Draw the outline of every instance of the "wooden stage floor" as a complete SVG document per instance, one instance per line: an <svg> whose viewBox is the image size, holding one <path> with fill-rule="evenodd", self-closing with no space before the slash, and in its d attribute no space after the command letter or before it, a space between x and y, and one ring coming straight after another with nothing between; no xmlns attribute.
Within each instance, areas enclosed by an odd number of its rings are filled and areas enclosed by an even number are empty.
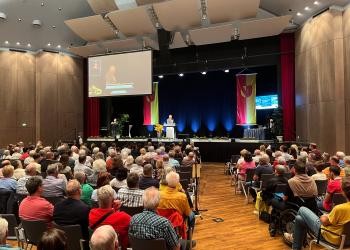
<svg viewBox="0 0 350 250"><path fill-rule="evenodd" d="M270 237L268 231L268 224L259 221L257 215L253 214L254 207L251 203L246 205L244 195L234 194L233 187L230 186L230 177L223 174L223 163L203 163L201 171L201 187L199 201L199 209L209 209L205 212L202 212L203 220L197 217L194 235L193 237L197 242L196 250L232 250L257 249L280 250L291 249L285 244L280 236L273 238ZM213 217L219 217L225 220L223 222L217 223L213 221Z"/></svg>

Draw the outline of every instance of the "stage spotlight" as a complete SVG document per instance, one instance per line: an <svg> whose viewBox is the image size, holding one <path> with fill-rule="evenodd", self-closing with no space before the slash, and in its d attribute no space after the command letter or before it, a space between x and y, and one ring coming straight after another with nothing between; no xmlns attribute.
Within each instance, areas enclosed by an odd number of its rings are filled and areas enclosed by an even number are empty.
<svg viewBox="0 0 350 250"><path fill-rule="evenodd" d="M203 75L206 75L208 73L204 71L200 73Z"/></svg>
<svg viewBox="0 0 350 250"><path fill-rule="evenodd" d="M182 77L185 75L182 73L180 73L179 76Z"/></svg>
<svg viewBox="0 0 350 250"><path fill-rule="evenodd" d="M158 78L161 79L165 76L162 75L159 75Z"/></svg>
<svg viewBox="0 0 350 250"><path fill-rule="evenodd" d="M227 69L223 72L227 73L231 72Z"/></svg>

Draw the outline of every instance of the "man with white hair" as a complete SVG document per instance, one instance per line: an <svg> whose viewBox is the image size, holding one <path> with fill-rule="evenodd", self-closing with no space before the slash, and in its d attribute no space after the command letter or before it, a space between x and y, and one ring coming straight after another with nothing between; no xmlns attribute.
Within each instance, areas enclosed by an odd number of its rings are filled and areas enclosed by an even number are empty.
<svg viewBox="0 0 350 250"><path fill-rule="evenodd" d="M71 148L72 153L72 157L74 160L78 160L79 156L79 151L78 147L73 145Z"/></svg>
<svg viewBox="0 0 350 250"><path fill-rule="evenodd" d="M93 250L113 250L118 249L119 244L118 243L118 239L117 235L112 226L108 225L104 225L102 226L101 226L95 230L91 237L90 244L90 249Z"/></svg>
<svg viewBox="0 0 350 250"><path fill-rule="evenodd" d="M43 181L43 197L64 197L66 189L66 184L64 180L59 178L58 177L58 165L56 164L52 164L50 165L49 165L46 172L47 174L46 178Z"/></svg>
<svg viewBox="0 0 350 250"><path fill-rule="evenodd" d="M137 158L136 156L135 162L130 169L130 173L135 173L139 175L140 176L142 176L143 172L143 165L144 161L142 156L138 156Z"/></svg>
<svg viewBox="0 0 350 250"><path fill-rule="evenodd" d="M35 150L31 150L29 151L29 155L24 161L24 166L27 166L29 163L34 162L34 158L33 158L36 152Z"/></svg>
<svg viewBox="0 0 350 250"><path fill-rule="evenodd" d="M17 181L16 193L19 194L24 195L28 195L28 192L25 186L27 181L30 177L34 176L37 174L36 165L35 163L31 163L27 165L25 169L25 176L21 178Z"/></svg>
<svg viewBox="0 0 350 250"><path fill-rule="evenodd" d="M148 240L153 239L164 239L169 250L180 250L180 244L179 239L171 223L165 218L158 215L156 211L158 206L160 202L160 194L157 188L151 187L145 190L143 197L144 212L134 215L131 220L129 228L129 235L135 238Z"/></svg>
<svg viewBox="0 0 350 250"><path fill-rule="evenodd" d="M195 223L195 219L194 214L192 210L189 205L186 194L177 190L177 187L179 183L179 174L175 172L172 171L166 175L166 181L168 185L160 192L161 196L160 203L158 207L160 209L173 209L177 210L180 214L184 216L189 217L189 223L191 227L193 227Z"/></svg>
<svg viewBox="0 0 350 250"><path fill-rule="evenodd" d="M16 160L21 158L20 148L19 147L15 147L14 149L14 153L12 155L11 159L14 159L12 160L16 159Z"/></svg>
<svg viewBox="0 0 350 250"><path fill-rule="evenodd" d="M187 156L183 158L181 165L185 167L192 167L195 162L195 158L194 160L195 155L194 152L189 152Z"/></svg>
<svg viewBox="0 0 350 250"><path fill-rule="evenodd" d="M6 219L2 218L0 218L0 249L3 250L11 249L12 250L21 250L21 248L12 247L11 245L6 244L6 240L8 233L8 223Z"/></svg>

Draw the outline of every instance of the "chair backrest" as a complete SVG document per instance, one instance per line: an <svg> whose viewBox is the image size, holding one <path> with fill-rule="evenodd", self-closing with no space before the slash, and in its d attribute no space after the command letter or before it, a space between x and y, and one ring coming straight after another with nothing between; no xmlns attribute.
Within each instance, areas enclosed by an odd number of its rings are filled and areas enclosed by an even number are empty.
<svg viewBox="0 0 350 250"><path fill-rule="evenodd" d="M187 189L189 184L189 180L187 179L182 179L181 181L180 179L180 184L181 184L183 189L186 190Z"/></svg>
<svg viewBox="0 0 350 250"><path fill-rule="evenodd" d="M191 172L192 174L192 167L190 166L180 166L179 171L182 172Z"/></svg>
<svg viewBox="0 0 350 250"><path fill-rule="evenodd" d="M187 180L189 181L192 177L192 172L179 172L180 180Z"/></svg>
<svg viewBox="0 0 350 250"><path fill-rule="evenodd" d="M343 229L342 234L346 236L345 240L344 247L347 248L350 246L350 222L347 222L347 223L343 225Z"/></svg>
<svg viewBox="0 0 350 250"><path fill-rule="evenodd" d="M287 189L287 184L277 184L275 189L275 193L285 193Z"/></svg>
<svg viewBox="0 0 350 250"><path fill-rule="evenodd" d="M253 177L255 173L255 168L251 168L253 169L246 169L246 182L250 182L253 181Z"/></svg>
<svg viewBox="0 0 350 250"><path fill-rule="evenodd" d="M62 197L43 197L48 201L53 205L54 205L64 200L66 198Z"/></svg>
<svg viewBox="0 0 350 250"><path fill-rule="evenodd" d="M120 211L123 211L129 215L132 216L134 215L142 212L144 208L142 207L131 207L121 206Z"/></svg>
<svg viewBox="0 0 350 250"><path fill-rule="evenodd" d="M325 195L326 193L328 181L327 179L325 180L315 180L316 185L317 187L319 197L320 196Z"/></svg>
<svg viewBox="0 0 350 250"><path fill-rule="evenodd" d="M18 226L16 218L14 214L0 214L0 217L4 218L8 223L8 238L12 238L11 239L16 237L15 227L17 227Z"/></svg>
<svg viewBox="0 0 350 250"><path fill-rule="evenodd" d="M332 198L333 206L335 206L341 204L348 202L347 201L346 197L341 193L334 193L332 194Z"/></svg>
<svg viewBox="0 0 350 250"><path fill-rule="evenodd" d="M20 203L29 195L23 194L17 194L16 192L16 196L15 194L18 205L20 205Z"/></svg>
<svg viewBox="0 0 350 250"><path fill-rule="evenodd" d="M81 227L80 225L67 225L61 226L63 225L58 225L55 223L53 223L53 226L56 228L61 230L65 232L67 237L67 241L68 249L71 250L81 250L81 245L80 243L83 238L82 234Z"/></svg>
<svg viewBox="0 0 350 250"><path fill-rule="evenodd" d="M284 173L283 175L286 179L290 179L292 177L292 173L288 172L290 173Z"/></svg>
<svg viewBox="0 0 350 250"><path fill-rule="evenodd" d="M14 205L16 205L13 203L16 203L15 197L15 193L12 191L5 189L0 189L0 213L3 214L9 214L17 212ZM17 207L18 209L18 204Z"/></svg>
<svg viewBox="0 0 350 250"><path fill-rule="evenodd" d="M268 182L272 177L273 179L274 174L262 174L261 177L262 186L261 184L262 189L266 188Z"/></svg>
<svg viewBox="0 0 350 250"><path fill-rule="evenodd" d="M167 250L166 243L164 239L152 239L150 240L138 239L130 235L129 234L129 238L131 246L133 250Z"/></svg>
<svg viewBox="0 0 350 250"><path fill-rule="evenodd" d="M236 164L238 160L239 160L241 156L239 155L231 155L231 161L230 159L231 164Z"/></svg>
<svg viewBox="0 0 350 250"><path fill-rule="evenodd" d="M46 230L47 229L47 225L45 221L33 221L23 220L22 218L21 223L24 230L25 237L27 242L31 244L37 245L41 238L43 234Z"/></svg>

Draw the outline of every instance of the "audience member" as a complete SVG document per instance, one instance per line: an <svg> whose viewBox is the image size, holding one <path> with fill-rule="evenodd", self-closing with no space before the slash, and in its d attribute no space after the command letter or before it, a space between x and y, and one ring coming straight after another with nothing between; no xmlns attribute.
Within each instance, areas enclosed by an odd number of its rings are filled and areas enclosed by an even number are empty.
<svg viewBox="0 0 350 250"><path fill-rule="evenodd" d="M105 185L97 190L97 193L99 208L94 208L90 211L89 218L89 225L90 229L94 230L102 225L111 225L117 233L123 250L125 250L128 246L128 230L130 222L131 217L127 214L123 212L118 211L121 205L121 201L114 201L114 191L111 186ZM100 219L105 216L104 220Z"/></svg>
<svg viewBox="0 0 350 250"><path fill-rule="evenodd" d="M104 225L99 227L98 227L94 232L91 237L90 244L90 249L93 250L113 250L118 249L119 245L118 243L118 239L117 235L112 226L108 225Z"/></svg>
<svg viewBox="0 0 350 250"><path fill-rule="evenodd" d="M13 250L21 250L21 248L12 247L11 245L6 244L6 241L8 233L8 223L6 219L2 218L0 218L0 249L3 250L8 250L6 249Z"/></svg>
<svg viewBox="0 0 350 250"><path fill-rule="evenodd" d="M322 172L325 167L325 163L321 161L320 161L316 163L315 166L317 173L312 175L311 178L316 181L317 180L327 180L327 176Z"/></svg>
<svg viewBox="0 0 350 250"><path fill-rule="evenodd" d="M21 219L33 221L31 220L41 220L49 223L52 221L53 211L53 205L43 198L41 198L43 191L42 182L43 184L42 178L37 176L33 176L28 179L25 186L29 194L29 196L24 199L20 204L19 209L19 216Z"/></svg>
<svg viewBox="0 0 350 250"><path fill-rule="evenodd" d="M130 173L135 173L139 175L140 177L143 173L143 165L144 161L142 157L140 156L139 156L135 159L135 163L137 164L133 164L131 168L129 169L130 171Z"/></svg>
<svg viewBox="0 0 350 250"><path fill-rule="evenodd" d="M74 167L74 172L82 171L87 175L89 176L92 175L93 171L91 168L86 165L85 164L87 160L86 161L86 156L84 155L80 155L82 156L79 156L77 164Z"/></svg>
<svg viewBox="0 0 350 250"><path fill-rule="evenodd" d="M64 197L65 194L66 184L63 179L59 179L58 176L58 169L57 164L53 164L49 165L46 172L47 172L47 176L46 177L43 181L43 197Z"/></svg>
<svg viewBox="0 0 350 250"><path fill-rule="evenodd" d="M104 173L100 173L98 177L96 189L94 189L91 196L91 200L92 200L96 202L98 201L97 190L101 187L106 185L110 185L111 177L111 175L107 172L102 172ZM114 193L114 199L118 198L117 197L117 195L115 191L113 189Z"/></svg>
<svg viewBox="0 0 350 250"><path fill-rule="evenodd" d="M51 228L46 231L43 234L39 242L38 243L37 250L68 250L67 237L67 236L64 231L55 228Z"/></svg>
<svg viewBox="0 0 350 250"><path fill-rule="evenodd" d="M193 152L189 152L189 154L185 157L183 159L181 165L185 167L192 167L195 162L195 156Z"/></svg>
<svg viewBox="0 0 350 250"><path fill-rule="evenodd" d="M147 189L148 188L153 186L154 187L159 188L159 181L153 178L152 175L153 168L151 164L146 164L143 168L143 175L140 179L139 184L139 188L143 190Z"/></svg>
<svg viewBox="0 0 350 250"><path fill-rule="evenodd" d="M86 176L84 172L79 171L74 173L74 178L79 182L81 186L81 191L82 189L80 200L90 207L92 206L92 202L91 197L94 189L87 183L86 182Z"/></svg>
<svg viewBox="0 0 350 250"><path fill-rule="evenodd" d="M156 210L160 202L160 193L155 187L151 187L146 189L143 196L143 200L144 212L134 215L131 220L129 230L129 234L135 238L148 240L153 239L163 239L166 241L167 249L172 250L179 250L180 246L179 239L171 223L166 218L162 217L157 214Z"/></svg>
<svg viewBox="0 0 350 250"><path fill-rule="evenodd" d="M36 167L34 163L30 163L30 164L26 166L25 171L25 173L26 175L18 180L17 182L16 193L19 194L24 195L28 195L28 192L25 186L27 181L30 177L34 176L37 174Z"/></svg>
<svg viewBox="0 0 350 250"><path fill-rule="evenodd" d="M53 220L56 224L61 225L75 225L77 224L81 226L82 234L85 240L89 240L88 223L89 207L85 203L80 200L82 191L80 184L77 180L70 180L67 184L66 190L67 194L67 199L55 204L53 214Z"/></svg>
<svg viewBox="0 0 350 250"><path fill-rule="evenodd" d="M120 188L117 194L117 199L121 201L122 205L122 206L129 207L142 207L143 205L142 200L143 190L139 189L139 175L136 173L130 173L127 178L127 187L124 187Z"/></svg>
<svg viewBox="0 0 350 250"><path fill-rule="evenodd" d="M11 165L6 165L6 166L2 168L3 179L2 177L0 180L0 189L4 189L16 192L17 182L13 177L14 171L14 167Z"/></svg>
<svg viewBox="0 0 350 250"><path fill-rule="evenodd" d="M330 166L329 169L330 174L329 175L330 178L327 187L327 191L324 200L322 200L318 202L318 206L319 208L328 212L331 211L332 207L332 198L334 193L340 193L342 192L341 188L341 184L342 178L338 175L340 175L340 167L338 166Z"/></svg>

